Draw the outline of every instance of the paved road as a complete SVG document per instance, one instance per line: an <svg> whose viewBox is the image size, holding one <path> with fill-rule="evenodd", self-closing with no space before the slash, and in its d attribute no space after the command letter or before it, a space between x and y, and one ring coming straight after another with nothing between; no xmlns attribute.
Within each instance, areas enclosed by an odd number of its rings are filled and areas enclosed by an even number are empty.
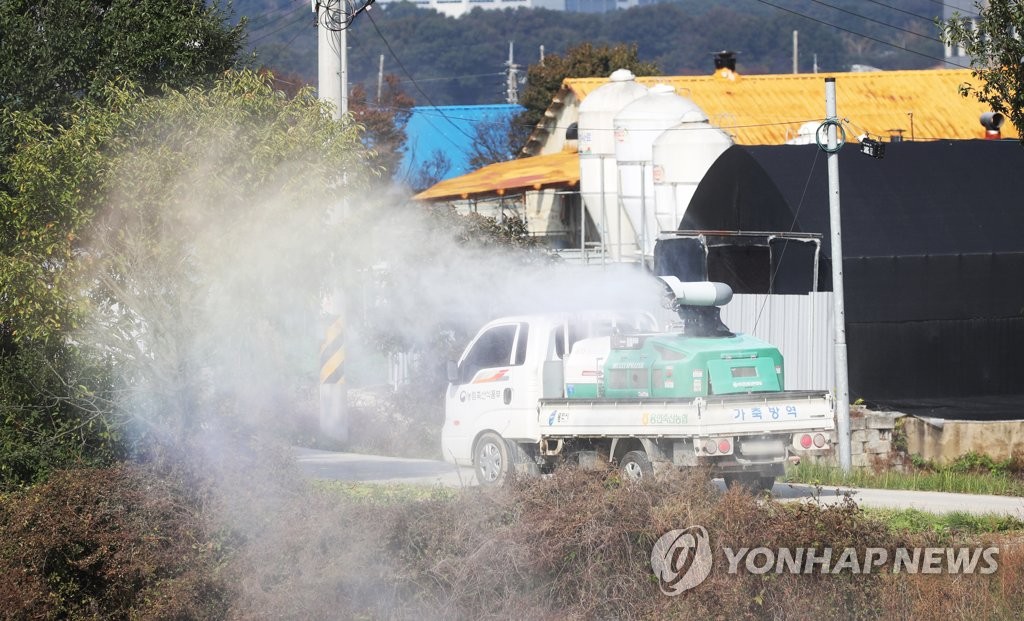
<svg viewBox="0 0 1024 621"><path fill-rule="evenodd" d="M389 457L362 454L333 452L304 448L294 449L300 469L309 476L321 479L367 482L406 483L459 487L477 485L473 468L462 468L440 461Z"/></svg>
<svg viewBox="0 0 1024 621"><path fill-rule="evenodd" d="M374 482L395 482L458 487L476 485L473 469L457 467L440 461L386 457L381 456L331 452L297 447L295 451L301 470L309 476L323 479ZM935 513L958 511L980 514L991 513L1014 516L1024 521L1024 498L1017 497L874 489L851 489L826 486L818 488L802 484L776 483L772 493L776 498L786 501L818 501L825 504L836 504L849 494L860 506L880 508L912 508ZM722 482L717 479L716 484L722 487Z"/></svg>

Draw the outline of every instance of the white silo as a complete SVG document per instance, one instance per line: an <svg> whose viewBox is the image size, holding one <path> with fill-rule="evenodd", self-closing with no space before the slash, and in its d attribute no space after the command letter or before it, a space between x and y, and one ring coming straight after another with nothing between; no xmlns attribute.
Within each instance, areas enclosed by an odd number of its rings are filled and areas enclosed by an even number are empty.
<svg viewBox="0 0 1024 621"><path fill-rule="evenodd" d="M605 252L618 262L624 252L630 257L636 253L636 237L628 218L622 211L617 194L617 175L613 121L615 114L628 104L646 94L648 89L635 81L635 75L627 69L618 69L611 74L609 82L597 88L580 103L578 114L578 144L580 167L580 191L582 200L600 232Z"/></svg>
<svg viewBox="0 0 1024 621"><path fill-rule="evenodd" d="M680 123L687 113L696 112L703 114L693 101L677 94L671 85L657 84L649 89L647 94L627 105L615 115L613 123L615 134L615 155L617 161L620 199L637 235L638 246L643 249L643 256L651 256L659 230L655 209L653 175L653 157L652 148L655 141L664 131Z"/></svg>
<svg viewBox="0 0 1024 621"><path fill-rule="evenodd" d="M686 113L680 123L661 134L655 141L652 148L655 207L659 230L677 230L697 187L707 171L723 152L735 143L726 132L709 124L707 115L699 109Z"/></svg>

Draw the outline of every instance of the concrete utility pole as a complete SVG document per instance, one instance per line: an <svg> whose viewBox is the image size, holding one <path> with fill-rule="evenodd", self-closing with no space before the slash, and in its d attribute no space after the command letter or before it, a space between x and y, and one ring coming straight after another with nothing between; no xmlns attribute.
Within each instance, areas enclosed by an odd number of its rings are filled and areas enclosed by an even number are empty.
<svg viewBox="0 0 1024 621"><path fill-rule="evenodd" d="M832 272L834 300L834 348L835 364L837 427L840 465L844 472L850 472L852 465L852 453L850 423L850 411L844 301L843 266L840 207L840 194L838 153L842 145L837 142L837 129L840 125L836 113L836 86L834 77L825 78L827 142L827 161L830 217Z"/></svg>
<svg viewBox="0 0 1024 621"><path fill-rule="evenodd" d="M509 55L508 60L505 64L507 68L507 80L506 103L511 104L518 104L518 64L514 63L514 42L509 42Z"/></svg>
<svg viewBox="0 0 1024 621"><path fill-rule="evenodd" d="M793 40L792 63L792 73L797 75L798 71L798 30L793 30Z"/></svg>
<svg viewBox="0 0 1024 621"><path fill-rule="evenodd" d="M344 0L311 0L313 9L317 17L318 39L318 95L320 100L334 103L334 117L337 121L348 112L347 80L347 51L346 20L347 8Z"/></svg>
<svg viewBox="0 0 1024 621"><path fill-rule="evenodd" d="M377 86L376 101L378 105L380 105L382 96L383 71L384 65L384 56L382 53L379 57L379 62L378 77Z"/></svg>

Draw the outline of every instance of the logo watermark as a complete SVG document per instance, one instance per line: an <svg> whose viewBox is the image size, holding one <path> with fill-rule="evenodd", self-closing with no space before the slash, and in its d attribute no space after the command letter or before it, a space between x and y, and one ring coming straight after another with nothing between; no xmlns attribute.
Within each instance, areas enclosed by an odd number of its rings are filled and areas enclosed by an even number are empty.
<svg viewBox="0 0 1024 621"><path fill-rule="evenodd" d="M722 551L728 564L727 573L735 576L742 568L749 574L868 574L879 572L918 574L994 574L998 568L999 547L957 547L889 548L871 547L863 548L799 547L793 548L745 547L737 549L723 546ZM659 579L661 591L668 596L676 596L699 585L709 576L714 561L707 530L700 526L688 528L668 531L656 541L651 553L651 567Z"/></svg>
<svg viewBox="0 0 1024 621"><path fill-rule="evenodd" d="M693 526L686 529L671 530L662 535L655 543L651 553L651 567L659 578L659 586L664 594L672 596L678 595L702 583L710 573L713 560L708 533L702 526Z"/></svg>

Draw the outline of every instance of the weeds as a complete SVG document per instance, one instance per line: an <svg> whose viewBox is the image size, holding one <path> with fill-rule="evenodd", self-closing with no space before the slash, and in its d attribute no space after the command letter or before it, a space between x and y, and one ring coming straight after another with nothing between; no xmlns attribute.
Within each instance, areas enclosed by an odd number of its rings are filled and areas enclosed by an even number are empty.
<svg viewBox="0 0 1024 621"><path fill-rule="evenodd" d="M1024 522L1014 517L997 514L975 514L964 512L952 512L944 514L936 514L913 509L902 509L898 510L867 508L863 510L866 516L882 521L893 530L920 533L929 532L944 536L955 535L978 535L992 533L1012 533L1024 530Z"/></svg>
<svg viewBox="0 0 1024 621"><path fill-rule="evenodd" d="M179 484L190 477L129 466L84 478L57 477L45 486L8 496L0 508L0 556L5 576L25 576L0 587L0 609L22 617L293 619L325 618L417 618L660 619L692 617L722 619L872 619L974 616L989 619L1024 617L1024 555L1018 533L973 535L986 518L952 517L939 528L925 515L861 511L851 500L836 507L807 503L781 503L734 488L722 493L710 484L706 472L672 472L636 483L622 481L614 471L591 472L565 468L544 479L513 479L502 489L467 488L456 490L326 483L309 485L289 474L272 453L256 450L202 465L195 490ZM1002 537L997 575L839 574L731 573L723 548L886 548L969 544L988 537ZM651 547L666 530L702 525L710 535L715 564L706 582L676 598L663 595L650 567ZM24 527L44 516L45 530ZM1013 526L995 522L993 531Z"/></svg>
<svg viewBox="0 0 1024 621"><path fill-rule="evenodd" d="M807 462L788 468L785 477L786 482L805 483L815 485L833 485L872 488L952 492L961 493L1024 496L1024 480L1016 475L1012 461L995 462L986 456L969 454L948 465L939 466L919 459L911 461L915 468L910 472L900 472L889 470L878 472L860 469L846 473L837 467Z"/></svg>

